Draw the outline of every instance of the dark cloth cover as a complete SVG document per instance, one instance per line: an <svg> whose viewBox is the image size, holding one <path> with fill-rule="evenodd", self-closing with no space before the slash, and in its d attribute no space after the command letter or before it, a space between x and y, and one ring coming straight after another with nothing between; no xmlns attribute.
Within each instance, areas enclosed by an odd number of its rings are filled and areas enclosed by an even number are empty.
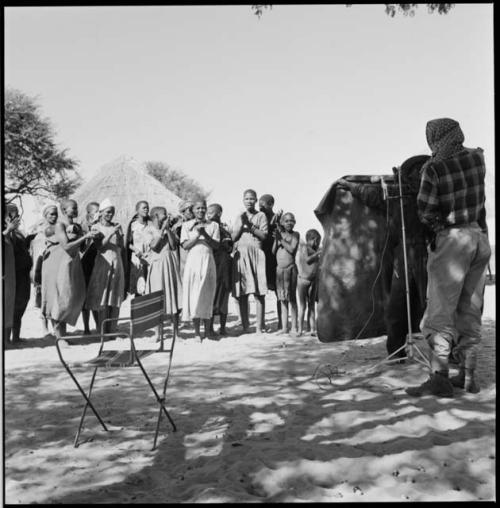
<svg viewBox="0 0 500 508"><path fill-rule="evenodd" d="M398 181L395 175L385 175L384 180L387 184L388 199L384 199L381 182L371 182L371 177L366 175L351 175L343 178L355 184L352 192L333 184L314 211L324 230L323 252L319 266L317 328L319 341L326 342L381 336L387 332L387 315L394 321L394 313L390 311L391 289L396 258L398 269L397 276L404 280L401 237L401 218ZM421 223L416 218L416 195L418 191L418 172L428 156L416 156L407 160L401 167L407 246L416 244L421 246L412 250L415 264L422 267L421 258L426 255L425 240ZM406 324L406 312L402 312L400 319ZM399 339L391 341L391 345L399 343ZM426 277L419 270L418 278ZM393 300L399 302L400 298L393 295ZM406 297L404 291L402 297L404 302ZM417 302L420 312L422 304Z"/></svg>

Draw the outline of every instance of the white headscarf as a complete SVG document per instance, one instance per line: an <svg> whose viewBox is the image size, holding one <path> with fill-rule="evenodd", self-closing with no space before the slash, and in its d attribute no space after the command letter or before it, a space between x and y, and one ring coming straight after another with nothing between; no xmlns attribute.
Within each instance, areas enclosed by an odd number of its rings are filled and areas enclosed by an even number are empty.
<svg viewBox="0 0 500 508"><path fill-rule="evenodd" d="M47 201L43 206L41 212L43 217L45 217L49 209L54 208L57 210L57 211L59 215L59 208L57 203L53 201Z"/></svg>
<svg viewBox="0 0 500 508"><path fill-rule="evenodd" d="M113 207L114 209L114 206L110 199L108 198L106 198L100 203L99 208L99 212L102 212L108 208Z"/></svg>

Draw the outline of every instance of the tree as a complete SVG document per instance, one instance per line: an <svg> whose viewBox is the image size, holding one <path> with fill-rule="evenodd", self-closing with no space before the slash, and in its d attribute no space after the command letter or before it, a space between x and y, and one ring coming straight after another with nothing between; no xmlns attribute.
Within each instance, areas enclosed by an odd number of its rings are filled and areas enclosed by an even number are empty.
<svg viewBox="0 0 500 508"><path fill-rule="evenodd" d="M253 5L252 6L252 11L253 9L255 15L259 18L262 16L264 9L272 9L272 5L268 4L255 4Z"/></svg>
<svg viewBox="0 0 500 508"><path fill-rule="evenodd" d="M397 11L402 12L405 16L409 15L414 16L416 11L414 10L420 5L427 5L428 12L431 13L437 12L440 14L447 14L454 6L454 4L448 3L431 3L427 4L385 4L385 11L389 16L394 17Z"/></svg>
<svg viewBox="0 0 500 508"><path fill-rule="evenodd" d="M67 155L68 150L58 148L54 139L55 135L54 130L49 120L41 117L40 107L35 98L31 97L16 89L7 88L5 92L4 107L4 166L5 170L4 193L10 195L20 195L27 194L62 199L70 196L80 184L82 180L76 169L77 161Z"/></svg>
<svg viewBox="0 0 500 508"><path fill-rule="evenodd" d="M427 4L385 4L385 13L393 18L398 11L406 15L414 16L419 5L427 5L428 11L430 13L438 12L440 14L447 14L455 5L451 3L431 3ZM259 18L261 17L265 9L272 9L272 4L255 4L251 6L255 15ZM348 7L352 6L354 4L344 4Z"/></svg>
<svg viewBox="0 0 500 508"><path fill-rule="evenodd" d="M206 191L199 183L181 171L170 168L166 163L155 161L146 162L146 168L149 174L155 178L166 187L184 200L195 201L199 199L207 199L210 194L210 191Z"/></svg>

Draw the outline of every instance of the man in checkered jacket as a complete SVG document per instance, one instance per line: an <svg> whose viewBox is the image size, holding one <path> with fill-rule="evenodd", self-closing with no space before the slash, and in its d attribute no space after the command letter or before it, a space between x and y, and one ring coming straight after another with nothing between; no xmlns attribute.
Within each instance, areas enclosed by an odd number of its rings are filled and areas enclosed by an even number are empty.
<svg viewBox="0 0 500 508"><path fill-rule="evenodd" d="M429 379L420 386L406 388L407 393L413 396L428 394L445 397L453 397L453 386L463 388L472 393L480 392L474 376L481 333L481 319L486 271L491 252L488 239L485 215L485 166L482 148L471 149L463 147L464 135L457 121L447 118L428 121L426 128L426 137L433 156L422 167L420 190L417 198L418 214L421 221L432 229L435 236L430 246L427 267L428 274L427 305L421 324L421 329L432 350L431 361L432 372ZM459 375L448 379L448 360L451 349L459 361Z"/></svg>

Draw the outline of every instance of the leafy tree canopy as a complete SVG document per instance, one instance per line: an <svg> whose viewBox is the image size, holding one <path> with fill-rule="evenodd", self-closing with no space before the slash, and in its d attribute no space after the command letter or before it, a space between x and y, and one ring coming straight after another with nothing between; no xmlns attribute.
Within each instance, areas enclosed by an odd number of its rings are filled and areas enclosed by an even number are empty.
<svg viewBox="0 0 500 508"><path fill-rule="evenodd" d="M148 161L146 164L146 168L149 174L155 178L166 187L182 199L185 200L195 201L198 199L207 199L210 194L210 191L206 191L199 183L181 171L173 169L166 163L155 161Z"/></svg>
<svg viewBox="0 0 500 508"><path fill-rule="evenodd" d="M436 12L440 14L446 14L453 8L455 4L449 3L440 3L418 4L415 3L411 4L385 4L385 13L393 18L397 13L401 13L406 16L409 15L414 16L419 5L426 5L429 13L433 13ZM272 9L272 4L255 4L251 6L254 13L259 19L261 17L265 9ZM348 7L352 6L354 4L344 4Z"/></svg>
<svg viewBox="0 0 500 508"><path fill-rule="evenodd" d="M4 105L4 164L5 170L4 193L11 195L21 195L25 194L36 195L58 199L62 199L70 196L80 184L82 179L76 170L77 161L67 155L68 149L59 149L54 139L54 130L49 120L41 117L40 108L35 98L31 97L16 89L7 88L5 92Z"/></svg>

